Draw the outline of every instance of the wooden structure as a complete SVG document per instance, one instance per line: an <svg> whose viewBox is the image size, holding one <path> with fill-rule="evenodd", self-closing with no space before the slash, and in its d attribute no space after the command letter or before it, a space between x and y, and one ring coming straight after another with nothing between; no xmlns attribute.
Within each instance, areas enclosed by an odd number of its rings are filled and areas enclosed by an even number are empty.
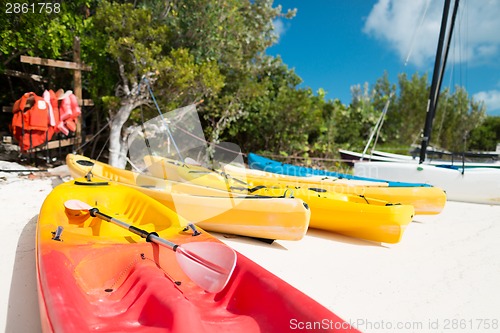
<svg viewBox="0 0 500 333"><path fill-rule="evenodd" d="M81 71L92 71L91 67L81 62L80 53L80 39L75 36L73 47L73 62L27 56L21 56L20 61L27 64L45 66L67 69L68 70L73 70L73 79L74 81L73 92L77 98L79 106L89 106L93 105L93 100L84 100L82 97L82 92ZM39 151L49 149L58 148L75 144L78 145L81 143L81 115L76 123L76 132L75 139L62 139L49 142L44 146L31 149L27 152ZM41 76L11 71L7 74L10 75L32 79L36 81L45 81ZM12 110L4 107L3 112L10 111Z"/></svg>

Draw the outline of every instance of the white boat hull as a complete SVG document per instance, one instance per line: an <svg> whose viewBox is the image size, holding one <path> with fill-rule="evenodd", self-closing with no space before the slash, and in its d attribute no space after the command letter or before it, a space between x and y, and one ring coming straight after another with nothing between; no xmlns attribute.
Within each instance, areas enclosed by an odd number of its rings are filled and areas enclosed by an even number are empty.
<svg viewBox="0 0 500 333"><path fill-rule="evenodd" d="M367 154L363 155L363 154L347 150L339 149L339 152L343 155L344 159L352 162L356 162L360 160L368 162L400 162L412 164L418 164L419 160L418 158L413 158L412 156L388 153L379 151L373 151L373 155ZM459 168L463 165L468 168L500 168L500 162L494 162L490 163L482 162L468 162L462 163L460 159L454 161L454 163L444 160L426 160L423 164L438 165L436 166L448 165L452 165Z"/></svg>
<svg viewBox="0 0 500 333"><path fill-rule="evenodd" d="M354 166L354 174L357 176L369 177L393 181L425 183L441 188L446 192L448 200L457 201L500 205L500 169L494 168L466 168L463 175L461 170L444 168L426 164L418 164L399 162L357 162Z"/></svg>

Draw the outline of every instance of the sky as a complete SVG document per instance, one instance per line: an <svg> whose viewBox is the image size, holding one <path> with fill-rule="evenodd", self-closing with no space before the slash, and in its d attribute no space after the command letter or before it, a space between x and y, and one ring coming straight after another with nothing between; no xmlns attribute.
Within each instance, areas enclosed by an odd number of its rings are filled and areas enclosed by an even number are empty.
<svg viewBox="0 0 500 333"><path fill-rule="evenodd" d="M293 19L279 18L274 21L275 32L278 36L278 43L267 50L268 54L281 57L284 63L294 70L303 81L300 87L309 87L315 92L322 87L327 93L327 99L338 99L345 104L351 103L351 86L368 84L371 88L387 71L390 83L397 84L398 73L406 72L410 78L414 73L429 75L429 86L433 70L444 0L275 0L273 6L281 5L283 12L296 8L297 14ZM456 22L445 75L441 87L463 86L475 100L484 101L489 115L500 115L500 0L461 0Z"/></svg>

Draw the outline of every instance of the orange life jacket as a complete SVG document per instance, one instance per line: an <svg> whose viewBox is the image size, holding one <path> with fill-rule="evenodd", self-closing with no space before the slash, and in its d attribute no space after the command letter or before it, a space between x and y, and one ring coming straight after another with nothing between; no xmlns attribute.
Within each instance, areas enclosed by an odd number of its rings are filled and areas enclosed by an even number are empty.
<svg viewBox="0 0 500 333"><path fill-rule="evenodd" d="M13 108L12 131L20 146L23 151L40 145L51 139L54 131L49 125L49 109L45 100L41 97L32 92L24 94L20 99L16 101Z"/></svg>
<svg viewBox="0 0 500 333"><path fill-rule="evenodd" d="M60 97L52 90L45 90L43 97L37 96L34 92L25 93L20 99L15 102L13 109L13 117L11 127L12 133L19 143L20 147L24 151L43 144L52 138L54 133L62 132L65 135L76 131L76 121L81 112L76 96L70 91Z"/></svg>

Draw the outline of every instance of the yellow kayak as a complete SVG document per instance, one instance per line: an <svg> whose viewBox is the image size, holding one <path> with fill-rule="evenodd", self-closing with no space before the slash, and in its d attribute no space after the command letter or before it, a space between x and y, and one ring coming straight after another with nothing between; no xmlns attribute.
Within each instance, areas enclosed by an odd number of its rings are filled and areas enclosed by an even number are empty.
<svg viewBox="0 0 500 333"><path fill-rule="evenodd" d="M346 179L324 176L299 177L283 175L250 169L238 168L228 165L225 168L227 173L234 178L241 177L245 177L247 182L252 186L264 185L265 186L271 186L275 185L280 186L295 187L299 186L325 189L330 192L345 194L359 195L379 199L384 201L414 206L415 214L428 215L440 214L446 203L446 194L441 188L435 187L389 187L388 183ZM260 176L253 171L261 172Z"/></svg>
<svg viewBox="0 0 500 333"><path fill-rule="evenodd" d="M212 188L170 181L149 176L126 170L115 168L107 164L93 160L81 155L68 154L65 159L71 174L74 178L82 177L91 174L92 179L117 182L136 189L148 195L176 212L191 222L204 229L211 231L274 240L300 240L306 232L310 221L310 211L302 199L268 197L230 193Z"/></svg>
<svg viewBox="0 0 500 333"><path fill-rule="evenodd" d="M246 181L226 175L222 175L197 165L190 165L167 159L149 157L146 162L149 171L161 177L167 177L195 185L211 187L216 189L234 192L238 191L267 196L291 196L304 200L311 209L310 227L331 231L349 236L378 242L395 243L400 241L407 225L411 222L414 215L414 208L410 205L392 204L384 200L380 200L361 195L355 195L329 191L321 187L316 187L274 186L251 183L251 178L247 178Z"/></svg>
<svg viewBox="0 0 500 333"><path fill-rule="evenodd" d="M284 175L262 171L226 165L224 171L226 175L234 180L241 180L250 187L263 186L294 187L311 187L342 194L369 197L392 203L399 203L403 205L413 205L416 214L428 215L439 214L446 204L446 194L442 189L435 187L390 187L384 182L376 182L342 179L324 176L302 177ZM145 160L148 167L148 171L154 176L166 179L178 178L176 180L188 179L195 184L207 184L208 180L203 178L195 180L204 174L209 175L210 170L196 165L188 164L189 168L179 168L179 166L186 165L176 161L159 157L146 156Z"/></svg>

